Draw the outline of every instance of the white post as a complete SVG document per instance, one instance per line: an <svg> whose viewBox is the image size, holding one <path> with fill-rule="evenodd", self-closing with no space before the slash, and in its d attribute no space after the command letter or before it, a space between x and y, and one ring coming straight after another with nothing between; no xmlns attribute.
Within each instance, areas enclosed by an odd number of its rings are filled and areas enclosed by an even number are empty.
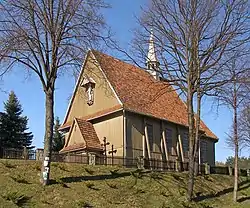
<svg viewBox="0 0 250 208"><path fill-rule="evenodd" d="M178 139L180 147L181 159L183 163L184 161L184 156L182 143L181 139L181 135L179 133L178 135Z"/></svg>

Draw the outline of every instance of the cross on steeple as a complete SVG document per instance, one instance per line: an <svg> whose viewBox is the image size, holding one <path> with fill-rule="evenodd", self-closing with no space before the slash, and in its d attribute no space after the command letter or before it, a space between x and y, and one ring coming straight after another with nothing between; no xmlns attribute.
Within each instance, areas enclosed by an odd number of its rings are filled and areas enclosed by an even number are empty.
<svg viewBox="0 0 250 208"><path fill-rule="evenodd" d="M159 79L159 66L160 64L157 58L155 50L154 39L153 30L151 29L150 37L149 42L149 46L148 53L147 57L146 62L147 71L156 79Z"/></svg>

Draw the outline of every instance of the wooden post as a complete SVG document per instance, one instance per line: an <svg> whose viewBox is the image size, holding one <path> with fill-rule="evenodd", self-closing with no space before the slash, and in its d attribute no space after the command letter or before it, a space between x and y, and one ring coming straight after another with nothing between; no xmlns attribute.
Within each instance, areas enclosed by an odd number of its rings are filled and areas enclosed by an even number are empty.
<svg viewBox="0 0 250 208"><path fill-rule="evenodd" d="M145 148L145 134L142 135L142 139L143 153L143 157L144 159L146 155Z"/></svg>
<svg viewBox="0 0 250 208"><path fill-rule="evenodd" d="M23 156L24 160L28 160L28 151L27 147L24 147L23 150Z"/></svg>
<svg viewBox="0 0 250 208"><path fill-rule="evenodd" d="M205 163L205 175L209 175L210 173L210 165L207 163Z"/></svg>
<svg viewBox="0 0 250 208"><path fill-rule="evenodd" d="M175 171L178 172L179 172L179 161L178 157L176 157L175 164Z"/></svg>
<svg viewBox="0 0 250 208"><path fill-rule="evenodd" d="M179 144L178 138L176 144L176 150L177 156L179 159L180 155Z"/></svg>
<svg viewBox="0 0 250 208"><path fill-rule="evenodd" d="M166 134L163 128L162 130L162 135L164 148L166 159L166 161L169 161L168 153L167 149L166 138Z"/></svg>
<svg viewBox="0 0 250 208"><path fill-rule="evenodd" d="M181 135L179 133L178 135L178 139L180 147L181 158L181 162L184 162L184 156L182 143L181 139Z"/></svg>
<svg viewBox="0 0 250 208"><path fill-rule="evenodd" d="M146 123L144 121L144 125L145 129L144 128L145 133L146 143L148 154L148 158L151 159L150 144L149 143L148 132Z"/></svg>
<svg viewBox="0 0 250 208"><path fill-rule="evenodd" d="M234 175L232 174L233 170L232 172L232 167L230 166L228 166L228 171L230 176Z"/></svg>

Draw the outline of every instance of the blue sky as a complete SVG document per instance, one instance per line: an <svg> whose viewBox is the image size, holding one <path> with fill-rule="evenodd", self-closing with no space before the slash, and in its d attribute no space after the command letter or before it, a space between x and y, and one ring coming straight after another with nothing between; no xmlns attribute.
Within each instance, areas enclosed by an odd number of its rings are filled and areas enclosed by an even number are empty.
<svg viewBox="0 0 250 208"><path fill-rule="evenodd" d="M44 116L45 112L44 95L41 85L37 77L24 71L22 67L16 67L13 71L5 76L3 81L0 82L0 88L7 92L7 93L0 91L0 111L3 111L3 102L8 98L8 92L12 90L16 93L23 107L24 113L29 119L29 126L34 135L34 139L33 144L37 147L43 147L44 127ZM136 19L133 17L140 14L140 6L148 2L144 0L128 0L124 1L118 0L107 0L112 5L112 9L107 10L104 14L109 25L111 26L116 38L122 47L126 49L133 36L131 31L135 26ZM233 154L231 150L225 145L226 134L231 124L231 112L226 108L220 108L218 112L214 109L211 108L212 102L210 98L203 101L202 118L208 126L220 139L216 146L216 161L224 161L226 157ZM74 87L74 79L69 74L65 73L59 77L56 84L55 101L55 115L59 117L61 121L63 120L69 101L70 96Z"/></svg>

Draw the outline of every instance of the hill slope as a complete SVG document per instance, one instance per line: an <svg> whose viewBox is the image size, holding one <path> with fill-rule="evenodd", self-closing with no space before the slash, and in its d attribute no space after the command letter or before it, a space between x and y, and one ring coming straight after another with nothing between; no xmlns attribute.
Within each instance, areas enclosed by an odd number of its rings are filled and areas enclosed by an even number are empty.
<svg viewBox="0 0 250 208"><path fill-rule="evenodd" d="M39 184L40 162L28 161L0 160L0 207L56 207L75 208L80 207L109 208L116 207L123 208L128 207L135 208L139 207L148 208L154 208L202 207L206 208L213 207L234 207L245 208L250 207L250 182L246 182L246 178L241 178L240 194L240 202L235 204L231 203L233 178L229 176L218 175L202 176L197 177L195 191L197 197L195 202L190 203L186 202L187 173L157 173L148 171L141 173L135 170L117 167L91 166L76 164L52 163L52 171L51 176L54 184L44 187Z"/></svg>

